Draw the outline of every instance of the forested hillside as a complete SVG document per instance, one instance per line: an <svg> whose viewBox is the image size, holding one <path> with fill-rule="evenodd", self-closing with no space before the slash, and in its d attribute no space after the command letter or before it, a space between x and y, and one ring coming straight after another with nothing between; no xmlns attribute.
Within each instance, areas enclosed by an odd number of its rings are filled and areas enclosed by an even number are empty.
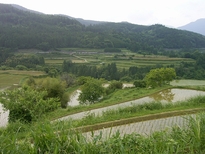
<svg viewBox="0 0 205 154"><path fill-rule="evenodd" d="M20 10L12 6L13 5L0 4L0 46L8 48L20 48L24 49L29 48L35 48L43 50L46 50L65 47L97 48L127 48L133 51L145 51L154 53L158 51L157 50L165 48L175 49L178 48L201 48L205 47L205 36L200 35L195 33L168 28L162 25L156 25L148 26L136 25L128 23L102 23L97 25L93 25L87 26L83 25L75 19L70 19L66 16L48 15L37 13L33 13L26 11Z"/></svg>

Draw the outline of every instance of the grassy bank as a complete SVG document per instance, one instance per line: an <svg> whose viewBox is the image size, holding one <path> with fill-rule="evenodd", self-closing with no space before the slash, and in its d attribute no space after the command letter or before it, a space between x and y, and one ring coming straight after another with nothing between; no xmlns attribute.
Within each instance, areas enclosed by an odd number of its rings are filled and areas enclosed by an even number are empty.
<svg viewBox="0 0 205 154"><path fill-rule="evenodd" d="M98 103L85 106L81 106L70 107L69 105L67 109L59 109L54 112L50 113L47 115L45 116L49 119L52 120L65 116L84 111L88 111L94 109L100 108L113 105L118 104L125 102L135 100L144 97L160 92L160 91L172 88L177 88L188 89L205 91L205 87L201 86L185 86L187 87L179 86L168 86L167 84L167 86L155 88L156 89L138 88L128 88L120 90L117 90L113 93L107 96L106 96L101 100ZM180 110L184 109L188 109L187 106L182 106L184 107L178 107L174 110L177 110L177 108ZM128 114L124 115L127 116L127 115Z"/></svg>
<svg viewBox="0 0 205 154"><path fill-rule="evenodd" d="M29 153L33 154L40 153L111 153L188 153L205 153L205 114L201 114L195 119L191 119L189 124L186 129L178 127L174 127L171 131L166 131L156 132L150 136L144 136L137 134L133 134L122 136L118 133L104 140L101 135L95 136L91 140L87 140L81 133L75 132L74 128L81 126L94 125L111 121L114 123L115 121L127 123L133 122L134 117L138 117L146 115L149 115L153 118L157 113L161 113L165 118L166 112L197 108L205 109L205 96L201 96L178 103L172 104L163 104L159 102L148 103L141 105L135 105L130 107L117 109L104 112L102 116L87 115L83 120L54 123L50 124L50 120L44 120L31 124L23 124L19 122L9 124L6 129L0 129L0 153ZM160 89L147 89L141 90L134 88L117 91L110 96L111 101L102 100L101 103L84 107L76 107L75 113L87 109L98 108L101 106L107 106L113 104L119 103L119 99L131 100L156 92L170 87L164 87ZM71 109L64 109L65 113L63 114L71 114ZM117 100L117 98L113 99L114 96L121 96L125 95ZM177 113L178 112L173 112L174 117ZM60 110L56 113L62 112L64 110ZM57 115L53 114L50 118Z"/></svg>
<svg viewBox="0 0 205 154"><path fill-rule="evenodd" d="M52 120L65 116L84 111L88 111L94 109L100 108L113 105L122 103L124 102L133 100L141 98L158 92L163 90L171 88L171 86L166 86L164 87L159 87L154 89L140 88L141 89L135 88L129 88L125 89L117 90L113 93L104 97L103 99L98 102L98 103L85 106L81 106L71 107L69 105L67 109L59 109L45 116L49 119Z"/></svg>
<svg viewBox="0 0 205 154"><path fill-rule="evenodd" d="M180 102L174 103L168 103L164 104L160 102L144 103L144 104L129 106L131 107L120 108L113 110L104 111L102 115L88 114L87 116L80 120L76 120L72 121L72 126L75 127L79 127L83 126L99 124L98 127L99 127L100 123L111 122L109 123L105 124L109 126L106 126L102 123L102 128L106 128L107 127L114 124L116 120L117 125L121 125L122 123L118 122L125 120L124 124L131 123L133 122L133 118L139 118L146 115L150 115L151 120L152 119L154 119L156 114L161 114L161 115L160 118L166 118L167 116L166 112L170 112L172 114L168 116L175 116L179 115L188 114L188 112L184 112L184 110L188 110L190 111L189 115L192 111L196 110L202 111L200 110L205 110L205 96L197 96L199 97L192 98L188 100ZM131 118L130 120L126 120L127 118ZM70 125L71 121L68 121L69 125ZM164 112L166 114L162 115ZM90 126L90 130L92 130L91 128ZM140 120L143 121L143 120L144 119ZM153 114L153 118L152 117Z"/></svg>
<svg viewBox="0 0 205 154"><path fill-rule="evenodd" d="M71 129L65 129L68 127L61 123L54 125L45 122L43 123L39 123L34 127L19 127L18 129L2 130L0 132L0 149L1 153L13 153L17 154L24 153L36 154L51 153L58 153L65 154L69 153L88 154L93 154L97 153L101 154L114 153L125 153L130 154L141 153L146 154L151 153L155 154L164 153L205 153L205 114L201 114L194 118L190 118L189 123L186 128L177 127L173 127L172 129L156 132L149 136L145 136L134 133L128 135L120 136L119 132L110 137L106 139L102 138L101 134L94 136L90 139L86 139L83 135L75 132ZM26 138L19 138L18 134L22 131L22 129L26 130L27 134ZM58 129L58 132L54 131Z"/></svg>

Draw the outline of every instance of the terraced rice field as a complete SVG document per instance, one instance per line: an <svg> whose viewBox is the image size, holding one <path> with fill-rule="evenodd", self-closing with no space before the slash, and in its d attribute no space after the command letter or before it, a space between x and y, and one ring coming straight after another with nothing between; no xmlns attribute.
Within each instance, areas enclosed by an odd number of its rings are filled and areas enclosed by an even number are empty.
<svg viewBox="0 0 205 154"><path fill-rule="evenodd" d="M130 134L134 133L144 135L149 135L157 131L168 130L175 126L186 127L188 123L188 120L190 116L194 117L194 115L187 115L185 116L177 116L160 119L151 120L134 123L123 125L108 128L100 129L95 131L83 133L83 134L87 139L91 139L93 135L94 136L102 135L102 138L105 139L110 137L119 132L122 137L126 134Z"/></svg>
<svg viewBox="0 0 205 154"><path fill-rule="evenodd" d="M170 102L175 103L173 102L182 101L192 97L200 95L205 95L205 92L201 91L185 89L168 89L170 90L165 90L158 93L156 93L152 95L138 99L131 101L126 102L119 104L114 105L106 107L95 109L88 111L78 113L74 114L58 119L58 120L62 121L60 120L77 119L81 119L84 117L85 117L90 114L101 115L105 112L111 110L115 110L121 108L129 107L130 106L137 105L150 102L157 100L159 100L165 103ZM74 100L75 104L77 103ZM168 100L166 99L169 98Z"/></svg>
<svg viewBox="0 0 205 154"><path fill-rule="evenodd" d="M205 86L205 80L175 80L170 83L170 84L174 86Z"/></svg>

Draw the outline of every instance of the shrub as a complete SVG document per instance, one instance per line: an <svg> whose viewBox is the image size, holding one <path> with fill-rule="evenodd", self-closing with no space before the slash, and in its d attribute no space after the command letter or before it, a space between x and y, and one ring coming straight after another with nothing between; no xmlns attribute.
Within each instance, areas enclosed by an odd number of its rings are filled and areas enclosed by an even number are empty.
<svg viewBox="0 0 205 154"><path fill-rule="evenodd" d="M111 82L111 84L107 87L110 89L122 89L123 87L123 83L119 81L115 81Z"/></svg>
<svg viewBox="0 0 205 154"><path fill-rule="evenodd" d="M109 94L113 92L117 89L122 89L123 87L123 83L119 81L113 81L113 83L112 81L106 90L106 94Z"/></svg>
<svg viewBox="0 0 205 154"><path fill-rule="evenodd" d="M27 70L27 67L23 65L17 65L16 68L18 70Z"/></svg>
<svg viewBox="0 0 205 154"><path fill-rule="evenodd" d="M67 104L69 100L69 93L64 92L61 99L61 106L62 108L66 108L67 106Z"/></svg>
<svg viewBox="0 0 205 154"><path fill-rule="evenodd" d="M143 80L135 80L137 81L133 81L135 82L133 83L135 87L144 88L146 87L146 82Z"/></svg>
<svg viewBox="0 0 205 154"><path fill-rule="evenodd" d="M88 81L92 79L93 78L89 77L82 76L77 79L77 83L78 85L82 85L86 83Z"/></svg>
<svg viewBox="0 0 205 154"><path fill-rule="evenodd" d="M67 86L68 87L69 87L75 84L76 80L76 77L74 75L66 73L63 73L61 76L61 80L66 82Z"/></svg>
<svg viewBox="0 0 205 154"><path fill-rule="evenodd" d="M133 79L132 78L128 76L125 76L121 78L120 81L125 82L129 82Z"/></svg>
<svg viewBox="0 0 205 154"><path fill-rule="evenodd" d="M25 122L27 123L35 120L42 116L44 113L52 111L56 109L60 106L60 101L56 98L46 98L48 92L44 91L37 91L28 87L25 86L20 89L16 89L12 91L7 91L0 93L0 102L3 104L4 108L10 111L9 116L9 121L11 122L20 121Z"/></svg>
<svg viewBox="0 0 205 154"><path fill-rule="evenodd" d="M4 65L3 64L0 68L2 70L7 70L12 69L8 67Z"/></svg>
<svg viewBox="0 0 205 154"><path fill-rule="evenodd" d="M42 79L37 82L36 85L37 83L36 89L40 91L42 90L43 92L43 90L47 91L47 96L51 98L52 97L56 97L61 98L64 92L66 85L66 83L59 80L55 78L48 77L43 79Z"/></svg>

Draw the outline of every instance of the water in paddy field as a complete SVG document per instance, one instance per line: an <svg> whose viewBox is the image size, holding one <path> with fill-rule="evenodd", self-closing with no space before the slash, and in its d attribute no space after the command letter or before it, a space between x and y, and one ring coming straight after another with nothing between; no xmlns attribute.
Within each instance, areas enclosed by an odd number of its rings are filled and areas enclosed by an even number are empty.
<svg viewBox="0 0 205 154"><path fill-rule="evenodd" d="M193 97L200 95L205 95L205 92L201 91L185 89L167 89L153 94L149 96L142 98L143 100L143 102L160 101L163 102L176 102L185 100L190 98ZM81 91L79 89L72 94L69 102L68 103L69 106L75 106L79 105L78 97L79 97ZM134 100L131 102L141 102L140 99L136 99L138 100Z"/></svg>
<svg viewBox="0 0 205 154"><path fill-rule="evenodd" d="M147 97L149 97L153 99L153 101L170 102L174 102L183 101L192 97L195 97L201 95L205 95L205 92L203 91L194 90L186 89L168 89L164 90L160 92L153 94Z"/></svg>
<svg viewBox="0 0 205 154"><path fill-rule="evenodd" d="M79 102L78 99L81 92L80 90L77 90L73 92L70 98L70 100L67 104L70 106L77 106L81 104Z"/></svg>
<svg viewBox="0 0 205 154"><path fill-rule="evenodd" d="M8 121L9 111L4 111L3 108L2 104L0 104L0 127L6 126L8 123Z"/></svg>
<svg viewBox="0 0 205 154"><path fill-rule="evenodd" d="M126 102L123 103L110 106L97 109L88 112L94 112L99 114L103 112L104 111L111 109L116 109L120 107L125 107L130 106L136 104L142 104L147 102L160 101L166 103L166 102L170 102L175 103L173 102L183 101L192 97L195 97L201 95L205 95L205 92L196 90L182 89L169 89L158 92L149 96L148 96L138 99ZM9 111L4 111L2 106L0 103L0 127L5 126L7 125L8 121L8 119ZM79 97L81 91L79 90L78 90L74 92L70 98L70 100L68 103L69 106L75 106L79 105L78 97ZM77 116L76 114L72 115L73 117L78 119L83 118L81 117L86 115L83 113L77 113L81 115Z"/></svg>

